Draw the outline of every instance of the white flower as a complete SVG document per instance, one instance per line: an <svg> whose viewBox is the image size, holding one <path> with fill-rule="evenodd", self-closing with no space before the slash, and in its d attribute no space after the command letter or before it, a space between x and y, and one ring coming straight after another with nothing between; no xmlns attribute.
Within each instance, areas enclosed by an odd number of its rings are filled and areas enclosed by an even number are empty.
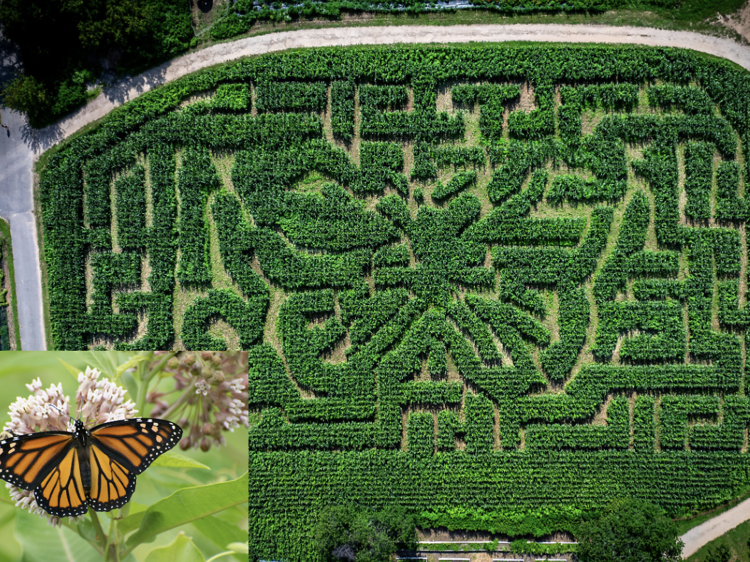
<svg viewBox="0 0 750 562"><path fill-rule="evenodd" d="M62 385L53 385L46 391L41 390L41 379L36 379L30 385L26 385L34 394L27 399L19 397L10 407L10 415L11 421L5 424L4 431L19 434L25 434L37 431L68 431L73 425L69 425L68 410L68 398L63 396ZM50 404L60 409L51 408Z"/></svg>
<svg viewBox="0 0 750 562"><path fill-rule="evenodd" d="M133 401L123 402L126 390L105 378L97 380L101 373L97 370L87 367L86 372L78 374L79 388L76 394L76 398L82 419L87 426L93 426L115 420L128 419L132 418L136 412Z"/></svg>
<svg viewBox="0 0 750 562"><path fill-rule="evenodd" d="M207 396L210 389L209 385L206 381L201 379L194 384L196 389L195 394L202 394L203 396Z"/></svg>

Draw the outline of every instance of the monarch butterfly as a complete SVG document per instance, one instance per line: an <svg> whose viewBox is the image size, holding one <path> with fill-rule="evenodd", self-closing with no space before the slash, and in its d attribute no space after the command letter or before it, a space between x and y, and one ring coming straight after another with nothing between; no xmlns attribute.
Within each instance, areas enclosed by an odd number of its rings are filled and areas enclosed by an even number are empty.
<svg viewBox="0 0 750 562"><path fill-rule="evenodd" d="M13 436L0 442L0 478L24 490L33 490L36 503L50 514L61 517L84 515L90 507L97 511L111 511L127 503L135 490L136 475L141 473L160 455L175 446L182 436L182 428L166 420L146 418L134 418L108 422L87 430L81 420L74 420L74 432L52 431Z"/></svg>

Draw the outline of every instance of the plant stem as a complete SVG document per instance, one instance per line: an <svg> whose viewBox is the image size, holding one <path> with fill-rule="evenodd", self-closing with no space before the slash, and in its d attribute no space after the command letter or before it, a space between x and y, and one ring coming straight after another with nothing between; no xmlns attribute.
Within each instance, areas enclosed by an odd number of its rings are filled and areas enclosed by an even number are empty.
<svg viewBox="0 0 750 562"><path fill-rule="evenodd" d="M118 544L117 546L118 539L116 531L116 527L115 518L111 517L110 518L109 532L107 545L108 549L113 547L114 553L114 559L115 561L119 560L118 549Z"/></svg>
<svg viewBox="0 0 750 562"><path fill-rule="evenodd" d="M155 374L163 370L164 367L169 360L177 354L177 352L171 352L164 354L159 362L150 372L148 376L150 378Z"/></svg>
<svg viewBox="0 0 750 562"><path fill-rule="evenodd" d="M136 401L136 410L140 416L145 416L145 412L143 410L145 406L146 397L148 385L148 379L144 378L141 382L139 387L138 394Z"/></svg>
<svg viewBox="0 0 750 562"><path fill-rule="evenodd" d="M205 561L206 562L212 562L220 557L228 555L236 554L235 553L234 551L226 551L215 555Z"/></svg>
<svg viewBox="0 0 750 562"><path fill-rule="evenodd" d="M177 401L172 404L162 415L162 419L168 419L170 415L177 411L179 407L183 405L187 400L194 392L193 387L188 387L183 394L179 397Z"/></svg>
<svg viewBox="0 0 750 562"><path fill-rule="evenodd" d="M97 539L103 551L104 557L106 562L108 556L108 545L109 547L108 539L106 535L103 530L101 523L96 512L91 508L89 508L89 513L93 524L97 533Z"/></svg>
<svg viewBox="0 0 750 562"><path fill-rule="evenodd" d="M136 399L136 409L142 417L146 415L144 409L146 404L146 400L150 378L150 374L144 374L139 387L138 391L138 395Z"/></svg>
<svg viewBox="0 0 750 562"><path fill-rule="evenodd" d="M170 352L165 354L155 366L149 371L143 373L140 384L136 401L136 408L140 415L145 415L146 398L147 396L149 383L153 376L162 371L168 360L178 352Z"/></svg>
<svg viewBox="0 0 750 562"><path fill-rule="evenodd" d="M142 381L146 369L145 368L147 364L153 357L153 351L147 352L140 352L139 355L140 357L144 357L144 359L138 363L136 368L138 375L138 379Z"/></svg>

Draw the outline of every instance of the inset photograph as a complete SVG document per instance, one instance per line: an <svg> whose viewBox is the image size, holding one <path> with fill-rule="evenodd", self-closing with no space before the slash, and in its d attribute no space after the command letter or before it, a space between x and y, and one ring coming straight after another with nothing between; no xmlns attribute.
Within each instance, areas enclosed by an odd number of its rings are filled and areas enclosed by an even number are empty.
<svg viewBox="0 0 750 562"><path fill-rule="evenodd" d="M5 352L0 355L0 477L5 485L0 487L0 561L155 562L167 559L194 562L247 560L248 496L247 452L248 400L247 354L243 352L132 352Z"/></svg>

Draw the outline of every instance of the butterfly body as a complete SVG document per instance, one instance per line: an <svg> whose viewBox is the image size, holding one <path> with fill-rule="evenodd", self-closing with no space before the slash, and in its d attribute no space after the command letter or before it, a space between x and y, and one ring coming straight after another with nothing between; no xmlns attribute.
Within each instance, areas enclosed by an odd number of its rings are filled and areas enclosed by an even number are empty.
<svg viewBox="0 0 750 562"><path fill-rule="evenodd" d="M33 490L37 504L50 514L62 517L82 515L91 507L98 511L108 511L121 507L130 499L135 489L135 476L143 472L154 459L178 443L182 435L181 427L171 422L152 418L134 418L104 423L88 430L81 420L75 420L73 432L52 431L18 435L0 442L0 478L24 490Z"/></svg>

